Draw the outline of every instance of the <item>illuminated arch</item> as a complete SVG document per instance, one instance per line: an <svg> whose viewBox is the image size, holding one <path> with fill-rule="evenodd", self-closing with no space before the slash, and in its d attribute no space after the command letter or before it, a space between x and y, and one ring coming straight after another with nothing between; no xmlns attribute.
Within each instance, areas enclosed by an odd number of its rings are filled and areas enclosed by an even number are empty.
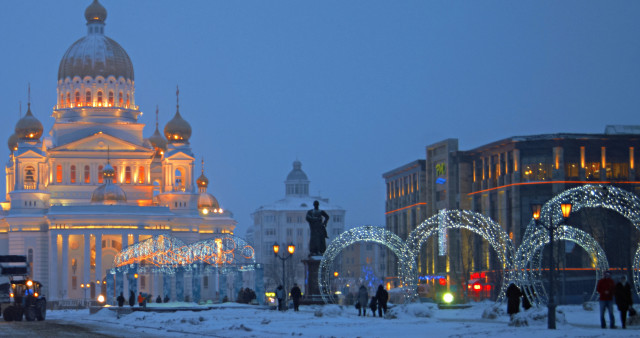
<svg viewBox="0 0 640 338"><path fill-rule="evenodd" d="M555 196L543 205L541 212L540 220L545 221L551 218L551 222L555 225L560 224L563 220L560 204L565 203L571 203L573 211L577 211L583 208L605 208L616 212L626 218L640 231L640 199L633 193L617 187L597 184L599 185L585 185L569 189ZM548 237L548 233L537 228L535 222L531 220L524 235L524 240L518 251L517 262L520 271L518 281L524 285L542 285L539 280L535 280L539 275L530 275L525 269L536 253L536 243L545 242L544 237ZM632 269L636 293L640 296L640 246L636 252ZM535 301L547 301L542 298Z"/></svg>
<svg viewBox="0 0 640 338"><path fill-rule="evenodd" d="M333 270L331 268L334 260L340 252L350 245L359 242L371 242L383 245L390 249L396 256L400 263L400 275L405 293L405 301L410 301L415 295L415 291L417 272L416 263L412 253L401 239L395 234L386 230L382 227L366 226L362 226L345 231L332 241L327 248L321 261L318 276L318 281L321 295L325 303L330 303L335 302L334 297L330 291L330 277Z"/></svg>
<svg viewBox="0 0 640 338"><path fill-rule="evenodd" d="M515 280L514 265L515 251L511 240L501 226L489 218L477 213L466 210L452 210L442 209L438 214L431 217L419 225L409 236L407 240L407 245L413 253L412 256L417 257L421 246L433 235L440 232L439 239L439 244L441 249L446 245L445 234L446 229L467 229L481 236L487 240L496 253L502 266L503 274L503 281L498 298L500 302L505 296L506 288L510 281Z"/></svg>

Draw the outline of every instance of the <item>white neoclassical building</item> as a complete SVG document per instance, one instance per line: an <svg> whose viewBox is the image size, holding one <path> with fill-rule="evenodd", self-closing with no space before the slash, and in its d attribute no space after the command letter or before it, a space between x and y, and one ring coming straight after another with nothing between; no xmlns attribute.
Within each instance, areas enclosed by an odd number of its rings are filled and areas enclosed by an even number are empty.
<svg viewBox="0 0 640 338"><path fill-rule="evenodd" d="M174 116L160 133L157 120L154 133L148 137L143 136L144 124L137 122L141 112L135 101L134 69L129 56L119 44L105 35L106 9L96 0L85 10L88 33L71 45L60 62L57 85L57 99L52 115L55 121L49 135L43 138L43 126L34 113L30 110L16 123L15 132L8 141L11 154L6 165L6 201L1 203L0 228L0 254L27 255L33 279L43 282L48 299L77 299L96 296L96 283L106 284L107 271L113 267L114 256L124 248L156 235L171 235L188 244L222 233L232 234L236 224L230 212L221 209L216 199L207 192L208 181L202 166L200 178L189 142L191 127L181 116L178 105ZM156 294L160 283L157 278L141 275L136 290Z"/></svg>

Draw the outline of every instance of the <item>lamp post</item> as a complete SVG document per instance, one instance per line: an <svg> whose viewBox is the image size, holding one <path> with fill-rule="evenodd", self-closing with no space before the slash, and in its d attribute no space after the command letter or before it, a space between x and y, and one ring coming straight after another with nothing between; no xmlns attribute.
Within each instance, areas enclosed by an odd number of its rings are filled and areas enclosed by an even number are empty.
<svg viewBox="0 0 640 338"><path fill-rule="evenodd" d="M273 249L274 255L282 261L282 281L283 287L285 290L285 295L287 291L285 280L285 261L290 258L294 256L293 255L295 251L295 247L296 246L291 243L287 246L287 251L289 254L288 256L284 256L284 254L281 256L278 254L280 250L280 247L277 242L273 244Z"/></svg>
<svg viewBox="0 0 640 338"><path fill-rule="evenodd" d="M87 282L86 286L85 284L81 284L80 286L84 291L84 302L86 306L87 290L89 288L89 284Z"/></svg>
<svg viewBox="0 0 640 338"><path fill-rule="evenodd" d="M534 204L532 207L533 218L538 226L540 225L549 232L549 236L551 253L550 254L549 277L549 287L548 312L548 329L556 329L556 314L555 309L556 307L554 294L555 292L555 273L554 250L554 233L560 224L554 224L552 218L552 207L549 208L548 219L548 223L546 224L540 220L542 205L538 204ZM572 203L562 203L561 206L562 214L565 221L568 218L571 212L572 207Z"/></svg>

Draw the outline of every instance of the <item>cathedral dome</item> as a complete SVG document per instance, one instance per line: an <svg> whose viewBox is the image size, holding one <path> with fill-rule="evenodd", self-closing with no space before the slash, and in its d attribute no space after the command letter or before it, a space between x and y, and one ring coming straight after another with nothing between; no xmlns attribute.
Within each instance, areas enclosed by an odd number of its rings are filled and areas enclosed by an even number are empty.
<svg viewBox="0 0 640 338"><path fill-rule="evenodd" d="M18 144L18 140L19 140L18 136L14 133L9 138L7 142L10 152L17 150Z"/></svg>
<svg viewBox="0 0 640 338"><path fill-rule="evenodd" d="M201 192L198 198L198 209L202 209L205 208L209 209L214 212L218 212L219 208L219 204L216 198L212 195L206 192Z"/></svg>
<svg viewBox="0 0 640 338"><path fill-rule="evenodd" d="M93 191L91 198L91 203L100 203L109 205L126 203L126 195L124 191L121 187L117 185L112 183L112 181L115 175L115 171L111 165L108 162L102 172L105 183L101 185Z"/></svg>
<svg viewBox="0 0 640 338"><path fill-rule="evenodd" d="M286 180L289 181L293 181L297 180L308 181L308 178L305 172L301 169L301 165L302 165L300 161L297 160L293 162L293 168L291 172L288 175Z"/></svg>
<svg viewBox="0 0 640 338"><path fill-rule="evenodd" d="M32 114L29 103L26 115L17 122L15 129L15 135L20 139L34 140L38 140L42 136L43 130L43 126L41 122Z"/></svg>
<svg viewBox="0 0 640 338"><path fill-rule="evenodd" d="M157 125L154 133L148 139L152 146L157 149L160 150L166 151L167 149L167 141L164 136L161 135L158 129Z"/></svg>
<svg viewBox="0 0 640 338"><path fill-rule="evenodd" d="M96 0L85 10L85 16L89 30L88 35L78 40L69 47L62 59L59 66L58 79L63 80L67 78L73 79L76 75L83 79L86 75L94 78L98 76L104 77L113 76L116 78L122 77L134 81L134 76L133 65L127 53L118 43L104 35L104 21L107 15L105 8Z"/></svg>
<svg viewBox="0 0 640 338"><path fill-rule="evenodd" d="M190 124L185 120L181 116L179 110L178 110L172 119L166 124L164 129L164 133L169 143L178 142L188 142L192 132Z"/></svg>

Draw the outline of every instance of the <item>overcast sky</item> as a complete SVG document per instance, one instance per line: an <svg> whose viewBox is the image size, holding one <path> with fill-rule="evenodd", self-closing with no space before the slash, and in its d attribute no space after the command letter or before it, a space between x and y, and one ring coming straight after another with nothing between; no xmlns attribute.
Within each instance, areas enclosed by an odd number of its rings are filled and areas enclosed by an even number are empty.
<svg viewBox="0 0 640 338"><path fill-rule="evenodd" d="M347 210L347 226L384 225L384 181L381 174L425 156L425 146L447 138L459 138L461 149L469 149L509 136L557 132L602 133L606 124L639 124L640 86L640 1L360 1L298 0L216 1L100 0L108 12L105 34L118 42L130 55L135 69L136 101L144 113L145 138L153 134L156 104L160 106L160 128L175 114L175 85L180 84L181 113L194 129L191 144L198 161L204 156L210 189L224 208L232 211L239 224L236 234L243 235L252 222L249 214L259 207L284 197L284 179L298 158L311 181L311 194L324 196ZM46 135L52 126L58 66L68 46L86 34L84 11L91 0L56 1L2 0L0 14L0 112L3 122L0 132L6 141L19 117L19 100L26 106L28 82L32 89L32 111L43 122ZM1 146L0 158L8 159L8 148Z"/></svg>

